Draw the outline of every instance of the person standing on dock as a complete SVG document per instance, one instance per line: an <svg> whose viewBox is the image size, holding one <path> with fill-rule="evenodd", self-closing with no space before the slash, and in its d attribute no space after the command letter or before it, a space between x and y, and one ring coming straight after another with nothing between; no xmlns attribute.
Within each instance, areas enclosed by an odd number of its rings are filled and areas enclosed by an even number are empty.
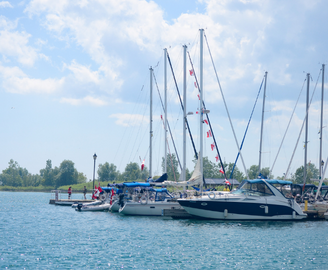
<svg viewBox="0 0 328 270"><path fill-rule="evenodd" d="M71 199L71 195L72 193L71 185L68 189L68 199Z"/></svg>
<svg viewBox="0 0 328 270"><path fill-rule="evenodd" d="M86 196L87 190L86 186L84 186L84 192L83 190L84 198L86 201Z"/></svg>

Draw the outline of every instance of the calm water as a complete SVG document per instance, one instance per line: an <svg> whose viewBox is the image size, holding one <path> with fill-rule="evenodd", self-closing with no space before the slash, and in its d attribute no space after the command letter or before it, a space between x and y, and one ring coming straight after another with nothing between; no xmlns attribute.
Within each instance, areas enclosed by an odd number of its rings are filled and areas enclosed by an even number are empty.
<svg viewBox="0 0 328 270"><path fill-rule="evenodd" d="M116 213L104 212L77 212L68 207L49 205L50 193L22 193L0 192L0 269L119 269L123 268L148 269L328 269L328 222L324 221L308 222L226 222L164 219L160 217L125 217Z"/></svg>

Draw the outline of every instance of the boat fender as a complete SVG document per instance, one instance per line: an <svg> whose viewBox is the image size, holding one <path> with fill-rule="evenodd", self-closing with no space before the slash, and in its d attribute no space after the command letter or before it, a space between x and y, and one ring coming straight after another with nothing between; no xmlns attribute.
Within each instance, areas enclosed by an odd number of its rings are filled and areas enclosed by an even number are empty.
<svg viewBox="0 0 328 270"><path fill-rule="evenodd" d="M142 204L146 204L147 202L147 201L146 197L142 197L140 200L141 205Z"/></svg>
<svg viewBox="0 0 328 270"><path fill-rule="evenodd" d="M209 198L213 200L214 198L215 200L215 193L213 192L209 192L208 195Z"/></svg>

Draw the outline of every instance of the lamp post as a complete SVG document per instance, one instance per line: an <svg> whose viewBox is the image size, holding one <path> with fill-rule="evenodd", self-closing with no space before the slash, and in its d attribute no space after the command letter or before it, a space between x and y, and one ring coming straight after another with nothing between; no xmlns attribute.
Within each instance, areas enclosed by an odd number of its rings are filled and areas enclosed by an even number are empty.
<svg viewBox="0 0 328 270"><path fill-rule="evenodd" d="M96 159L97 157L96 152L93 156L94 161L94 165L93 178L93 191L95 187L95 171Z"/></svg>

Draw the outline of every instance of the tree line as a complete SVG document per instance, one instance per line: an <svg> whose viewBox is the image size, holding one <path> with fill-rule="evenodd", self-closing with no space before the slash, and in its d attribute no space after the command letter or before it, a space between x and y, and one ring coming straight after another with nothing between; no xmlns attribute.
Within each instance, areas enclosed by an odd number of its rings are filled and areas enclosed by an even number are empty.
<svg viewBox="0 0 328 270"><path fill-rule="evenodd" d="M11 159L8 164L9 165L0 175L0 185L17 187L40 186L57 188L61 186L85 183L88 181L86 176L82 172L78 172L74 166L74 162L67 160L62 161L59 167L53 167L51 160L46 160L46 167L40 170L40 174L30 174L27 169L20 167L18 163ZM99 164L97 171L97 181L106 182L116 182L145 181L149 176L149 171L146 165L142 171L139 164L135 162L131 162L126 165L124 172L120 172L114 164L106 162L103 164ZM224 178L224 176L220 171L220 165L210 161L207 156L203 158L203 172L205 178ZM167 154L167 172L169 180L178 180L180 176L179 169L179 165L175 154ZM290 175L287 180L291 180L295 183L303 183L303 175L304 167L302 166L297 169L295 173ZM311 183L310 179L314 178L317 179L319 172L314 164L310 163L307 167L307 177L306 182ZM252 165L247 171L250 180L258 178L258 165ZM233 174L231 178L241 181L247 177L235 166ZM229 179L233 168L234 163L229 163L223 162L227 178ZM261 169L261 177L273 179L274 177L270 172L269 167ZM188 180L191 176L193 172L186 169L186 179ZM162 161L162 168L164 172L165 160L163 156ZM161 176L160 175L152 177L155 179ZM194 164L198 161L194 158ZM276 178L283 179L283 176Z"/></svg>

